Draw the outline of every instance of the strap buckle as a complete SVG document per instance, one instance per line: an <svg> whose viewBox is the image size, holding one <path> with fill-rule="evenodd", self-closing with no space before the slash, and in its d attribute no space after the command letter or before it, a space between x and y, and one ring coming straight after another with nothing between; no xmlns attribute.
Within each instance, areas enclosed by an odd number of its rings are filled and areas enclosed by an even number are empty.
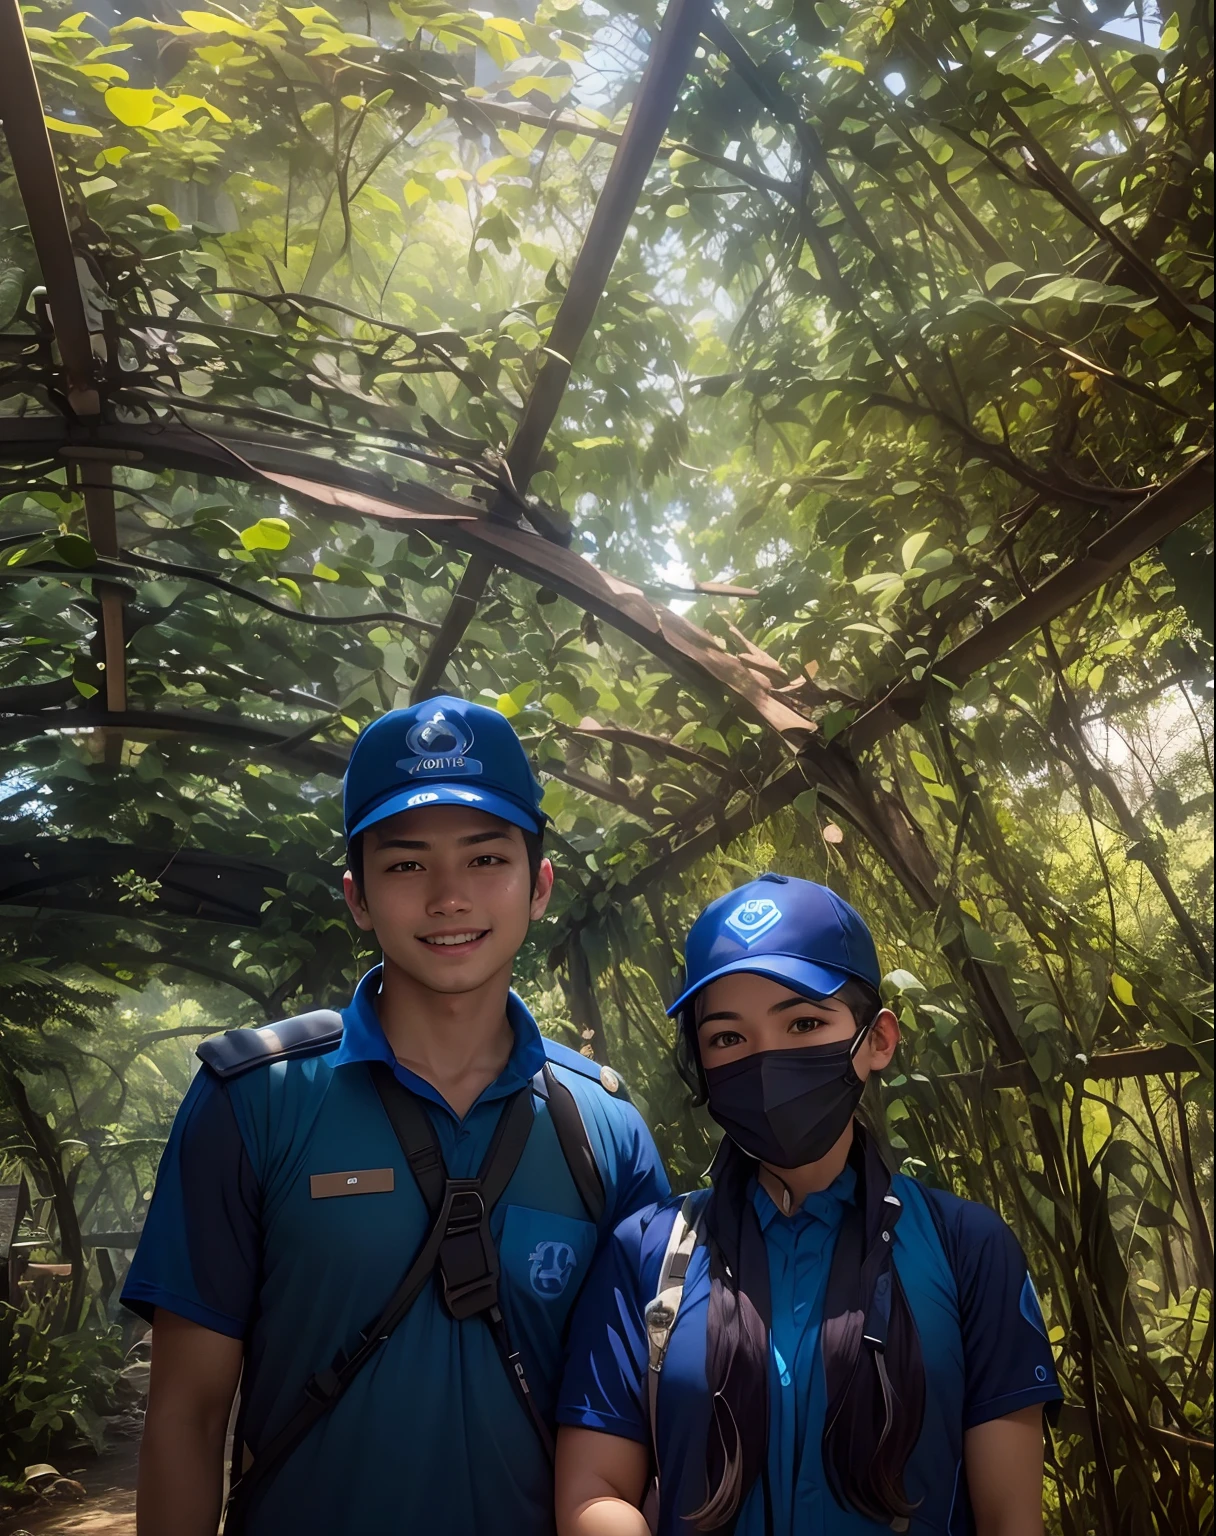
<svg viewBox="0 0 1216 1536"><path fill-rule="evenodd" d="M337 1371L331 1365L310 1377L304 1388L305 1395L325 1406L336 1396L340 1383Z"/></svg>
<svg viewBox="0 0 1216 1536"><path fill-rule="evenodd" d="M439 1218L444 1234L439 1250L438 1267L444 1305L455 1320L463 1320L496 1305L498 1296L499 1258L489 1232L489 1217L479 1180L449 1180L445 1184L444 1199Z"/></svg>

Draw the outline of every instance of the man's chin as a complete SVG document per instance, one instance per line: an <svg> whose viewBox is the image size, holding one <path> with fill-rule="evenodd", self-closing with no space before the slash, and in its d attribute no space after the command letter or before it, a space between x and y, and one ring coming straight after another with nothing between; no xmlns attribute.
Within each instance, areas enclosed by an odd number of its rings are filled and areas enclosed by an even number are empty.
<svg viewBox="0 0 1216 1536"><path fill-rule="evenodd" d="M514 956L494 956L483 951L461 958L446 956L440 958L414 952L407 955L395 955L386 950L386 958L392 961L396 969L417 986L442 995L459 995L475 991L503 973L504 968L509 972Z"/></svg>

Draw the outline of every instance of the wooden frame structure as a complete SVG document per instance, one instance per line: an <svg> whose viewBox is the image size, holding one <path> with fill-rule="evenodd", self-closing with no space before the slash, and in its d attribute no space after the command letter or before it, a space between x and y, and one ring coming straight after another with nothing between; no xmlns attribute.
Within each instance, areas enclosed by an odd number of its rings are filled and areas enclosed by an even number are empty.
<svg viewBox="0 0 1216 1536"><path fill-rule="evenodd" d="M702 39L725 57L747 87L779 118L788 109L708 0L670 0L624 133L594 132L615 147L611 167L544 350L544 358L484 510L418 481L392 481L320 456L288 433L193 432L172 412L154 427L126 422L113 410L79 275L82 254L70 230L17 0L0 0L0 84L4 129L45 283L58 360L52 397L61 403L58 415L0 419L0 463L64 463L82 491L97 564L77 574L95 581L106 682L103 698L0 700L0 741L17 742L53 728L101 731L112 762L126 739L166 732L240 741L244 747L314 772L341 773L343 752L262 722L127 707L122 577L132 575L132 557L118 549L114 520L114 466L136 464L264 485L342 517L421 526L431 538L468 556L448 610L437 627L403 613L394 616L430 636L414 685L415 698L437 690L497 567L558 593L636 642L694 687L729 699L745 717L762 726L774 744L763 782L742 782L722 772L717 800L694 806L631 881L611 888L614 902L630 901L814 787L837 812L872 832L874 811L859 780L858 753L916 717L942 682L955 686L1081 599L1211 502L1211 453L1199 456L1170 484L1111 496L1116 519L1084 553L936 662L925 680L865 701L851 726L827 744L777 662L741 636L743 654L733 656L707 632L571 551L566 520L527 492L651 164L674 147L663 138L696 47ZM568 926L573 939L609 886L600 877L590 883ZM487 115L560 126L562 119L486 103ZM578 785L611 801L613 793L594 779ZM224 584L214 573L198 571L197 579Z"/></svg>

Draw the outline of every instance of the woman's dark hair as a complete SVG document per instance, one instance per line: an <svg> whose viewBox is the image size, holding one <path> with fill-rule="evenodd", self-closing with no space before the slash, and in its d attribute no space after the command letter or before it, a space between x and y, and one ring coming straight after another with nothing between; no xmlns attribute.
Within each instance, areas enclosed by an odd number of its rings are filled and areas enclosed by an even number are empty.
<svg viewBox="0 0 1216 1536"><path fill-rule="evenodd" d="M543 833L529 831L520 827L527 855L530 877L530 890L535 890L543 857ZM358 890L362 893L364 880L364 864L363 833L351 838L347 845L346 863Z"/></svg>
<svg viewBox="0 0 1216 1536"><path fill-rule="evenodd" d="M906 1496L902 1476L924 1421L924 1371L919 1335L896 1271L891 1267L892 1297L885 1349L875 1349L862 1338L878 1266L891 1250L878 1240L889 1176L873 1139L860 1130L849 1157L857 1175L855 1214L843 1222L829 1281L821 1339L828 1402L822 1444L825 1471L836 1502L882 1524L905 1530L914 1507ZM707 1324L706 1365L712 1408L706 1456L707 1498L688 1518L697 1530L711 1532L733 1521L767 1458L770 1300L763 1238L748 1193L757 1162L724 1136L710 1173L713 1188L703 1218L712 1275ZM706 1102L707 1084L698 1049L695 1010L689 1006L681 1015L676 1051L676 1064L698 1103ZM865 982L852 979L834 996L848 1006L859 1030L872 1022L883 1005L877 992Z"/></svg>

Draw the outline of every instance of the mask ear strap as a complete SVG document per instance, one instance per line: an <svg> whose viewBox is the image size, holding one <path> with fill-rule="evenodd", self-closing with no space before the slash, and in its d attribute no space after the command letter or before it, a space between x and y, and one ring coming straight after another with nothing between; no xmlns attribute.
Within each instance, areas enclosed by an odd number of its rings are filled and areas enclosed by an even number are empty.
<svg viewBox="0 0 1216 1536"><path fill-rule="evenodd" d="M883 1010L881 1006L875 1016L857 1031L850 1047L849 1055L850 1063L854 1060L864 1041L867 1037Z"/></svg>

